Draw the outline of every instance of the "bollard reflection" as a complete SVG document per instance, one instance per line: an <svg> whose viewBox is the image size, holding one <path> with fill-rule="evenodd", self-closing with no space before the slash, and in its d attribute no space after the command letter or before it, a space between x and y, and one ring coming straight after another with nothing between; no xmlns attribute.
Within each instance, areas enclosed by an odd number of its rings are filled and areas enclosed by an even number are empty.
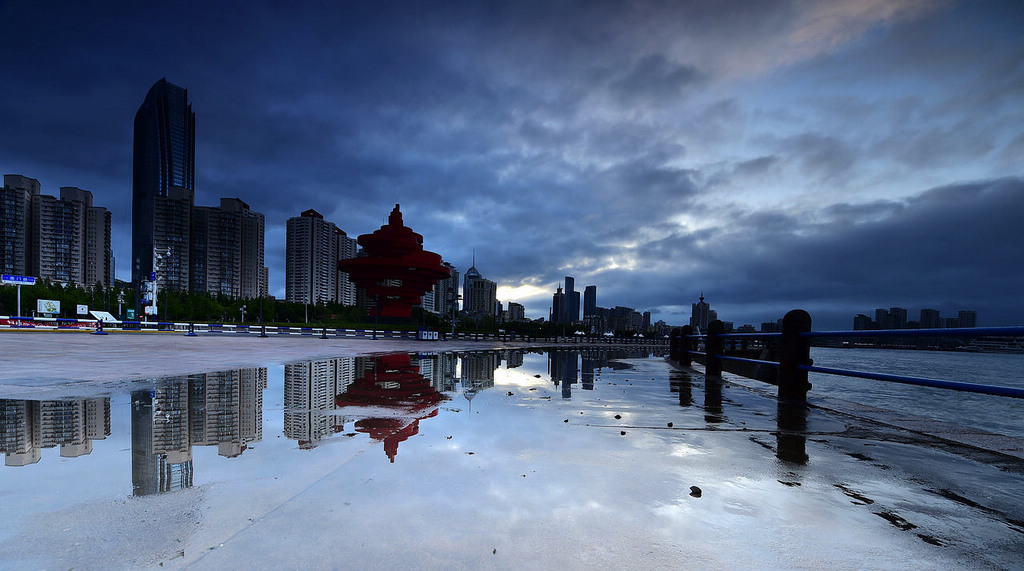
<svg viewBox="0 0 1024 571"><path fill-rule="evenodd" d="M705 416L705 422L716 424L723 422L723 413L722 396L723 382L720 377L705 376L705 398L704 402Z"/></svg>
<svg viewBox="0 0 1024 571"><path fill-rule="evenodd" d="M693 404L692 381L692 377L689 372L680 370L673 370L670 374L670 391L679 393L679 405L687 408Z"/></svg>
<svg viewBox="0 0 1024 571"><path fill-rule="evenodd" d="M784 461L799 464L806 464L809 458L806 452L807 407L805 405L795 404L779 401L777 409L777 458Z"/></svg>

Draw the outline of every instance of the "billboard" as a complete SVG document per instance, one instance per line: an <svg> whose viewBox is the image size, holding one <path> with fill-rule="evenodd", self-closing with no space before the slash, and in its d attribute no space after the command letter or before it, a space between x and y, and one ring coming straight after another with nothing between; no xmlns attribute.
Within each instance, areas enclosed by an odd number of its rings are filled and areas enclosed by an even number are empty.
<svg viewBox="0 0 1024 571"><path fill-rule="evenodd" d="M54 300L37 299L37 313L48 314L60 314L60 301Z"/></svg>

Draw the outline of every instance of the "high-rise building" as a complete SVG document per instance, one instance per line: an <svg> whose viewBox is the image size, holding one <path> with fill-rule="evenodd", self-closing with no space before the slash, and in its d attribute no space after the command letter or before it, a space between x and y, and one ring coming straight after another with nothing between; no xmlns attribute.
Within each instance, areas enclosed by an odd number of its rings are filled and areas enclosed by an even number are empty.
<svg viewBox="0 0 1024 571"><path fill-rule="evenodd" d="M596 298L597 292L597 285L591 285L585 287L583 298L584 303L583 306L583 317L585 321L596 316L597 312Z"/></svg>
<svg viewBox="0 0 1024 571"><path fill-rule="evenodd" d="M286 301L302 303L324 303L333 302L356 306L356 287L348 278L348 274L338 270L338 260L357 257L357 241L349 237L334 224L325 220L317 211L310 209L287 221L286 240Z"/></svg>
<svg viewBox="0 0 1024 571"><path fill-rule="evenodd" d="M874 320L876 329L890 329L891 319L888 310L881 308L877 308L875 311L875 318Z"/></svg>
<svg viewBox="0 0 1024 571"><path fill-rule="evenodd" d="M86 219L86 235L84 253L84 274L83 283L90 286L99 283L108 286L114 284L115 262L111 238L111 212L105 208L96 206L87 208Z"/></svg>
<svg viewBox="0 0 1024 571"><path fill-rule="evenodd" d="M262 275L264 267L264 216L251 210L246 203L238 199L221 198L220 207L194 207L191 215L190 262L190 292L216 294L232 297L253 298L259 296L262 289Z"/></svg>
<svg viewBox="0 0 1024 571"><path fill-rule="evenodd" d="M549 317L549 322L558 323L564 322L565 308L566 303L565 294L561 286L558 286L555 293L553 294L551 310Z"/></svg>
<svg viewBox="0 0 1024 571"><path fill-rule="evenodd" d="M570 276L565 276L565 313L562 317L562 322L573 323L578 322L580 318L580 293L574 289L574 278Z"/></svg>
<svg viewBox="0 0 1024 571"><path fill-rule="evenodd" d="M82 284L82 246L84 242L84 221L82 204L71 201L64 201L48 195L33 195L32 200L32 226L29 239L30 249L30 275L63 283Z"/></svg>
<svg viewBox="0 0 1024 571"><path fill-rule="evenodd" d="M260 284L259 297L269 297L269 268L265 266L261 269L260 276Z"/></svg>
<svg viewBox="0 0 1024 571"><path fill-rule="evenodd" d="M906 308L892 307L889 312L890 326L886 328L897 329L903 329L907 328L907 317L908 313Z"/></svg>
<svg viewBox="0 0 1024 571"><path fill-rule="evenodd" d="M0 192L0 268L6 273L26 275L67 283L91 286L98 282L104 285L110 284L113 260L110 236L110 213L104 208L92 205L92 192L73 187L60 187L60 198L42 194L38 180L18 175L4 175L4 187Z"/></svg>
<svg viewBox="0 0 1024 571"><path fill-rule="evenodd" d="M195 144L195 114L188 100L187 90L170 83L164 78L152 86L135 116L133 146L132 281L148 280L155 271L157 281L162 289L186 290L189 286L189 247L191 209L194 198ZM163 256L161 267L157 268L157 254Z"/></svg>
<svg viewBox="0 0 1024 571"><path fill-rule="evenodd" d="M521 304L514 302L509 302L507 312L507 321L512 322L521 322L526 321L525 314L525 307Z"/></svg>
<svg viewBox="0 0 1024 571"><path fill-rule="evenodd" d="M82 242L80 247L81 279L78 283L90 287L98 283L105 285L111 284L109 277L113 270L113 259L111 237L111 214L106 208L94 206L92 192L74 187L60 187L60 198L62 202L76 204L69 210L77 210L79 222L82 228L80 236Z"/></svg>
<svg viewBox="0 0 1024 571"><path fill-rule="evenodd" d="M337 241L335 235L337 229L334 224L325 220L321 214L314 210L310 209L287 221L286 240L286 300L290 302L306 303L329 302L337 292Z"/></svg>
<svg viewBox="0 0 1024 571"><path fill-rule="evenodd" d="M459 272L453 265L447 262L443 262L442 265L449 270L450 276L439 280L434 289L434 295L436 312L442 316L450 318L458 311Z"/></svg>
<svg viewBox="0 0 1024 571"><path fill-rule="evenodd" d="M485 316L495 316L497 312L496 283L481 276L469 281L470 298L473 302L466 307L466 311L472 316L482 317Z"/></svg>
<svg viewBox="0 0 1024 571"><path fill-rule="evenodd" d="M874 328L874 323L868 315L862 314L857 314L854 319L854 330L870 330ZM765 331L764 324L762 324L762 331Z"/></svg>
<svg viewBox="0 0 1024 571"><path fill-rule="evenodd" d="M926 309L921 309L919 322L921 328L941 328L942 323L939 311L934 309Z"/></svg>
<svg viewBox="0 0 1024 571"><path fill-rule="evenodd" d="M959 327L968 328L972 328L976 327L977 319L977 312L972 310L960 310L958 313L958 317Z"/></svg>
<svg viewBox="0 0 1024 571"><path fill-rule="evenodd" d="M357 303L357 287L349 278L349 273L338 270L336 281L336 293L334 299L337 303L349 306L355 306ZM335 236L337 247L337 260L357 258L359 249L357 239L349 237L342 229L336 229ZM335 262L335 269L339 265Z"/></svg>
<svg viewBox="0 0 1024 571"><path fill-rule="evenodd" d="M40 194L40 185L38 180L18 175L4 175L3 187L0 191L0 271L7 274L26 275L30 274L29 265L29 239L32 217L31 209L33 196Z"/></svg>
<svg viewBox="0 0 1024 571"><path fill-rule="evenodd" d="M494 317L497 313L496 283L483 277L475 266L475 255L474 262L464 276L463 289L463 310L470 316L477 317L490 316Z"/></svg>
<svg viewBox="0 0 1024 571"><path fill-rule="evenodd" d="M717 313L710 309L710 305L704 301L703 291L699 298L699 302L692 304L692 312L690 322L691 327L698 329L701 334L706 334L709 323L717 319Z"/></svg>
<svg viewBox="0 0 1024 571"><path fill-rule="evenodd" d="M574 278L570 276L565 276L565 289L558 287L552 299L552 307L550 317L550 321L558 323L575 323L579 321L580 299L580 292L574 290ZM596 286L588 286L594 288L593 292L595 307L596 309Z"/></svg>
<svg viewBox="0 0 1024 571"><path fill-rule="evenodd" d="M473 292L470 284L473 280L480 279L482 276L475 266L475 255L474 253L473 262L471 266L463 277L462 300L463 298L462 309L468 312L470 307L473 305L472 298Z"/></svg>

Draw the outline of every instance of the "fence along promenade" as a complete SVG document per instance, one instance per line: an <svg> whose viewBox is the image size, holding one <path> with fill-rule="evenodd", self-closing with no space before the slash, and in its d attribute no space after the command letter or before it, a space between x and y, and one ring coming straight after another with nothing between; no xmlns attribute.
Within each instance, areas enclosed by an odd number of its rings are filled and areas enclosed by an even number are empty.
<svg viewBox="0 0 1024 571"><path fill-rule="evenodd" d="M669 341L666 337L645 337L623 338L599 336L573 336L539 337L512 333L442 332L427 330L397 330L340 328L324 326L270 326L258 324L233 324L153 321L128 321L106 322L94 319L51 318L35 317L0 317L0 330L75 331L90 331L104 334L108 332L183 333L188 336L196 336L198 332L220 334L255 334L260 337L279 335L318 336L322 339L334 337L439 341L519 341L531 343L616 346L626 345L665 347Z"/></svg>
<svg viewBox="0 0 1024 571"><path fill-rule="evenodd" d="M670 359L681 365L689 367L694 359L705 365L705 374L710 377L721 377L724 363L735 363L742 366L732 367L731 373L768 382L777 385L779 402L805 406L807 393L811 388L808 378L809 372L851 377L1015 398L1024 398L1024 388L987 385L950 380L917 377L816 366L810 356L811 339L873 338L888 337L912 338L925 337L946 337L969 338L996 336L1003 337L1024 337L1024 327L954 328L945 329L899 330L811 331L811 316L804 310L796 309L787 313L783 320L782 332L750 333L725 333L723 323L716 320L709 324L707 334L694 334L691 326L674 329L670 335L669 345ZM768 340L777 346L778 361L758 359L728 353L725 347L726 341L746 344L753 340ZM701 341L704 345L704 351L698 351Z"/></svg>

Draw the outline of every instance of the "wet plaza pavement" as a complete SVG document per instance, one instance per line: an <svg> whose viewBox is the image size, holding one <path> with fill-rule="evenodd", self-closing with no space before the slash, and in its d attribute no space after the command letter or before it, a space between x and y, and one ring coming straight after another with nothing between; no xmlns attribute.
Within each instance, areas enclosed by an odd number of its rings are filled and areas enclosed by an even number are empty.
<svg viewBox="0 0 1024 571"><path fill-rule="evenodd" d="M20 466L0 466L0 495L7 522L0 534L0 567L9 568L437 568L837 568L1014 568L1024 547L1024 475L1018 459L936 442L907 431L813 407L806 411L780 410L765 388L741 379L709 380L694 370L677 370L649 353L559 350L470 352L462 348L456 353L310 359L283 365L261 360L231 371L93 385L83 399L109 408L107 433L83 443L46 448ZM27 388L16 383L18 395L5 394L7 431ZM67 403L73 395L47 396Z"/></svg>

